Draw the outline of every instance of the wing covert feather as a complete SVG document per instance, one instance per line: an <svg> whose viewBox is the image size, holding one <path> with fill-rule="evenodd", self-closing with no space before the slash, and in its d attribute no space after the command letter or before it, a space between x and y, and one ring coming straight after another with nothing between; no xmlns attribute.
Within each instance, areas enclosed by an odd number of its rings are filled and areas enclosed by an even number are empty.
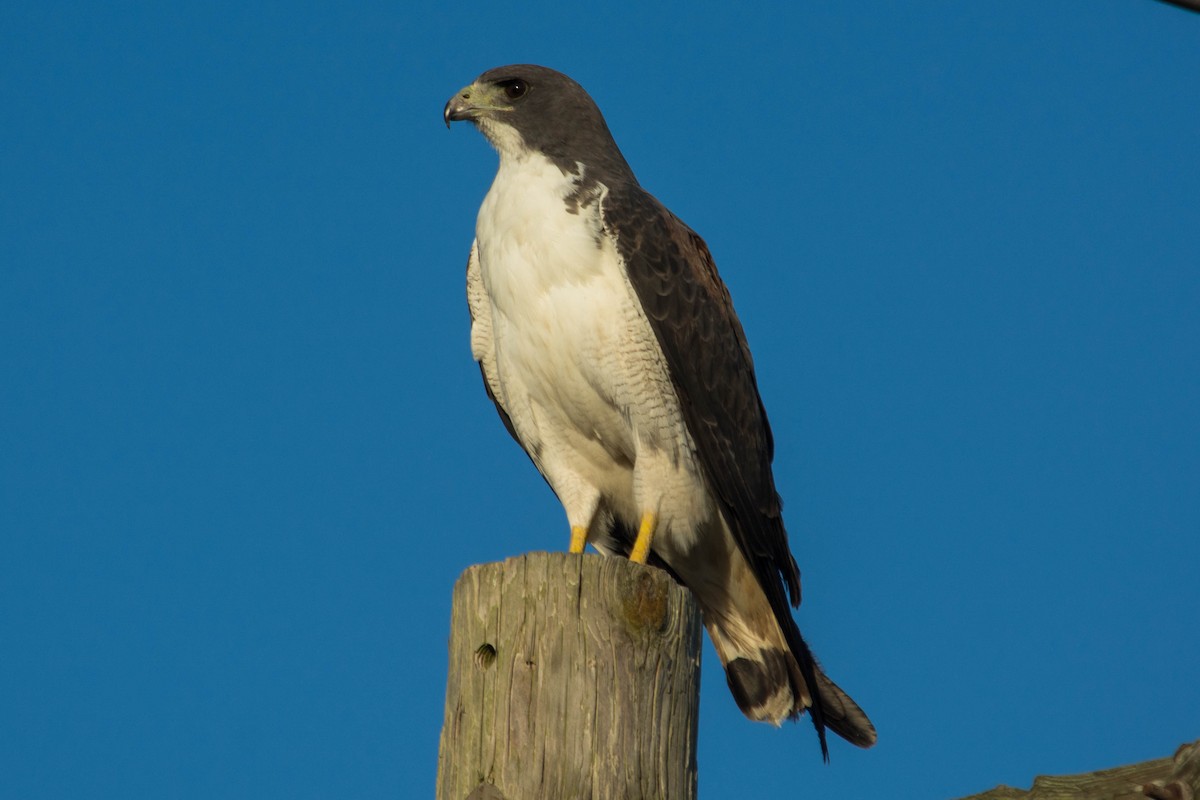
<svg viewBox="0 0 1200 800"><path fill-rule="evenodd" d="M612 201L604 204L605 225L614 233L631 282L665 356L685 420L711 488L723 509L737 542L773 603L786 607L785 586L794 606L800 603L799 572L788 546L772 472L773 439L759 393L748 343L729 296L703 239L636 184L611 192Z"/></svg>

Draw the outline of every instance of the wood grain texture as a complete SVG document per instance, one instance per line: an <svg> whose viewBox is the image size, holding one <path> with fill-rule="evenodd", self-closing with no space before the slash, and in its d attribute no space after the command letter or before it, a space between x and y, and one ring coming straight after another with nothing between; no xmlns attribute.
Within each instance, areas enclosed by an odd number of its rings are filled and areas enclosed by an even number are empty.
<svg viewBox="0 0 1200 800"><path fill-rule="evenodd" d="M560 553L534 553L501 562L470 567L454 587L445 717L441 740L436 797L440 800L647 799L693 800L696 795L696 743L701 632L699 612L691 595L662 571L616 558Z"/></svg>
<svg viewBox="0 0 1200 800"><path fill-rule="evenodd" d="M1001 786L984 793L973 795L961 800L1143 800L1148 797L1157 800L1192 800L1200 795L1200 741L1180 746L1174 756L1095 772L1061 776L1038 776L1029 790Z"/></svg>

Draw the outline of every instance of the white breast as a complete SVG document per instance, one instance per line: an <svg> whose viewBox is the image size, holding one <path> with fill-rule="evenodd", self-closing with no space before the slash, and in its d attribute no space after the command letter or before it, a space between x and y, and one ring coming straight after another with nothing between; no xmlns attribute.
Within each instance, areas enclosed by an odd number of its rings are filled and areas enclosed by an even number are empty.
<svg viewBox="0 0 1200 800"><path fill-rule="evenodd" d="M596 488L617 514L635 521L651 505L673 529L695 528L711 511L694 463L693 450L659 346L630 284L611 237L603 234L601 213L606 191L601 185L572 212L564 199L578 189L581 173L566 176L556 165L535 154L522 159L502 159L500 170L480 210L476 228L479 276L490 317L490 342L475 342L476 349L491 347L491 353L474 353L484 363L495 363L495 376L488 376L519 437L566 506L576 478Z"/></svg>

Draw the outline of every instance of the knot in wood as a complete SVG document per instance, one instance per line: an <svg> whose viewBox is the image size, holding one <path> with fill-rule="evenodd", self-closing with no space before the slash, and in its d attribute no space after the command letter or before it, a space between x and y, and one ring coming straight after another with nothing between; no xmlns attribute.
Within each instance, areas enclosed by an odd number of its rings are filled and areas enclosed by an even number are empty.
<svg viewBox="0 0 1200 800"><path fill-rule="evenodd" d="M661 631L665 628L668 620L668 582L664 580L665 576L649 567L637 570L637 574L628 580L623 597L623 611L626 621L636 629L643 630Z"/></svg>
<svg viewBox="0 0 1200 800"><path fill-rule="evenodd" d="M1142 793L1153 800L1193 800L1194 793L1190 786L1178 780L1167 783L1159 781L1141 787Z"/></svg>
<svg viewBox="0 0 1200 800"><path fill-rule="evenodd" d="M476 649L474 655L474 662L476 667L481 670L485 670L491 666L496 660L497 652L494 646L489 643L485 642Z"/></svg>

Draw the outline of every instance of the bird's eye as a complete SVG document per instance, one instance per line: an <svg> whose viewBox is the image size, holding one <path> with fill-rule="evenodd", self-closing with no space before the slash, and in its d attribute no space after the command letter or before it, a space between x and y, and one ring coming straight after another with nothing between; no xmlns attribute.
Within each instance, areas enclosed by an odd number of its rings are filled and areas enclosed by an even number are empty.
<svg viewBox="0 0 1200 800"><path fill-rule="evenodd" d="M506 96L510 100L516 100L524 96L528 90L528 84L524 81L520 79L512 79L501 83Z"/></svg>

